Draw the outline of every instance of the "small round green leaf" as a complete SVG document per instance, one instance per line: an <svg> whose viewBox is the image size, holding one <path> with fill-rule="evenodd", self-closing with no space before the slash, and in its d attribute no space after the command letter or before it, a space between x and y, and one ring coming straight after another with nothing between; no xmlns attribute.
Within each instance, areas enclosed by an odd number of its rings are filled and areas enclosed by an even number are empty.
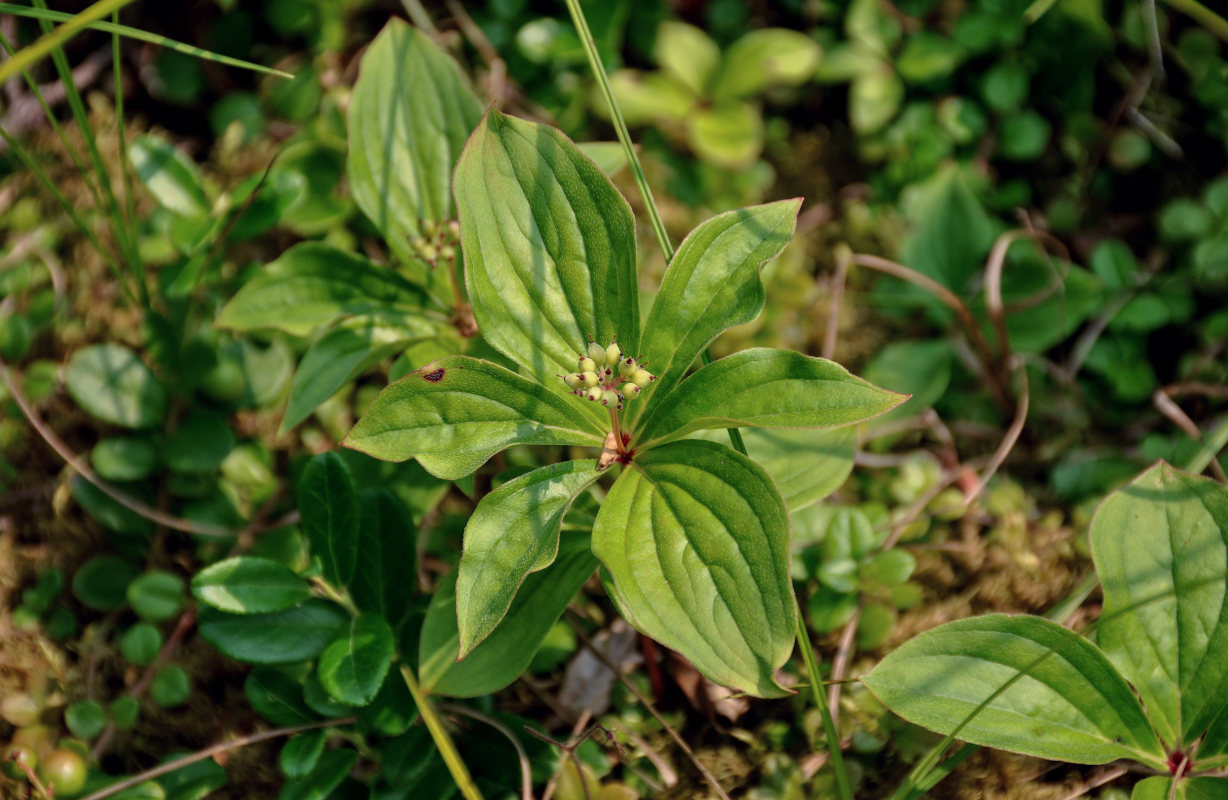
<svg viewBox="0 0 1228 800"><path fill-rule="evenodd" d="M297 778L308 774L314 768L323 752L326 737L324 729L303 733L288 740L283 746L278 759L279 766L285 775L290 778Z"/></svg>
<svg viewBox="0 0 1228 800"><path fill-rule="evenodd" d="M83 700L68 706L65 711L65 723L74 736L84 739L91 739L100 733L106 725L106 714L101 704L93 700Z"/></svg>
<svg viewBox="0 0 1228 800"><path fill-rule="evenodd" d="M74 575L72 585L74 595L87 607L100 611L110 611L122 607L127 600L126 591L129 583L137 577L139 570L129 562L116 556L105 555L92 558L80 567Z"/></svg>
<svg viewBox="0 0 1228 800"><path fill-rule="evenodd" d="M85 410L98 419L127 428L150 428L163 420L166 411L167 395L165 387L133 351L119 344L109 343L86 347L76 352L70 360L65 375L66 386L73 399Z"/></svg>
<svg viewBox="0 0 1228 800"><path fill-rule="evenodd" d="M128 585L126 594L128 602L141 619L155 622L166 620L178 614L183 605L184 583L178 576L162 571L150 571L139 576Z"/></svg>
<svg viewBox="0 0 1228 800"><path fill-rule="evenodd" d="M286 610L307 600L311 594L309 584L283 564L264 558L249 556L238 556L210 565L193 578L191 586L193 594L200 602L219 610L235 614L261 614Z"/></svg>
<svg viewBox="0 0 1228 800"><path fill-rule="evenodd" d="M177 665L171 665L160 669L155 676L150 688L150 695L154 702L165 708L174 707L186 702L191 692L191 682L188 673L181 667Z"/></svg>
<svg viewBox="0 0 1228 800"><path fill-rule="evenodd" d="M163 637L157 628L147 622L141 622L131 627L121 636L119 644L121 652L126 660L137 666L145 666L153 662L163 643Z"/></svg>
<svg viewBox="0 0 1228 800"><path fill-rule="evenodd" d="M132 437L112 437L100 440L91 451L91 462L94 468L103 478L113 481L132 481L141 480L152 474L157 464L157 455L154 447L146 438Z"/></svg>
<svg viewBox="0 0 1228 800"><path fill-rule="evenodd" d="M130 730L135 724L140 714L140 702L131 695L123 695L112 702L109 707L110 715L117 729L121 731Z"/></svg>

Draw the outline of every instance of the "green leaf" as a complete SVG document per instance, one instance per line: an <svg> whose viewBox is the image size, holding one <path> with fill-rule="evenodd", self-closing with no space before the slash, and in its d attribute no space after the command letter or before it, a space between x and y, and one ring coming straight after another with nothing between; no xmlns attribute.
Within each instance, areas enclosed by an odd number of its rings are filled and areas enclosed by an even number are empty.
<svg viewBox="0 0 1228 800"><path fill-rule="evenodd" d="M220 312L215 325L240 331L274 328L296 336L305 336L343 316L380 313L392 310L413 311L420 309L427 300L423 290L389 268L380 266L359 255L319 242L305 242L292 247L268 265L242 287Z"/></svg>
<svg viewBox="0 0 1228 800"><path fill-rule="evenodd" d="M553 376L575 371L578 353L591 336L604 345L617 338L624 351L638 352L640 332L634 227L630 207L601 170L558 130L491 110L477 127L456 168L455 187L464 252L466 284L479 329L490 344L560 394L568 393L565 385Z"/></svg>
<svg viewBox="0 0 1228 800"><path fill-rule="evenodd" d="M588 536L570 534L561 538L558 556L552 565L527 577L519 589L508 613L494 631L463 659L458 661L459 641L455 603L455 571L441 580L427 613L421 634L419 677L424 689L436 694L457 697L474 697L498 691L513 682L527 667L551 627L598 565L590 550Z"/></svg>
<svg viewBox="0 0 1228 800"><path fill-rule="evenodd" d="M302 526L308 536L313 554L321 559L325 577L338 586L346 586L354 574L357 556L359 515L357 490L349 470L339 454L331 451L314 456L304 469L297 488Z"/></svg>
<svg viewBox="0 0 1228 800"><path fill-rule="evenodd" d="M72 704L65 709L64 716L65 723L72 735L84 739L90 739L102 732L107 723L106 714L101 704L93 700L84 700Z"/></svg>
<svg viewBox="0 0 1228 800"><path fill-rule="evenodd" d="M686 439L646 451L631 462L604 500L593 531L593 551L612 577L611 595L626 618L638 629L688 657L712 681L760 696L777 697L788 693L774 679L774 670L786 661L793 647L795 608L789 572L789 521L783 502L769 476L751 460L724 445Z"/></svg>
<svg viewBox="0 0 1228 800"><path fill-rule="evenodd" d="M697 109L686 117L687 142L702 160L725 169L739 169L749 167L760 154L763 143L763 122L759 109L747 103L738 101L728 101L709 107Z"/></svg>
<svg viewBox="0 0 1228 800"><path fill-rule="evenodd" d="M179 613L183 606L184 581L176 575L164 571L152 570L144 573L128 584L126 591L127 601L138 616L147 621L156 622L167 620Z"/></svg>
<svg viewBox="0 0 1228 800"><path fill-rule="evenodd" d="M360 506L360 520L356 571L348 589L358 609L382 615L394 629L398 629L411 608L410 604L415 590L417 553L416 546L417 533L409 510L388 488L363 493Z"/></svg>
<svg viewBox="0 0 1228 800"><path fill-rule="evenodd" d="M1228 781L1221 778L1207 777L1186 778L1178 780L1175 793L1172 784L1175 778L1168 776L1152 776L1144 779L1135 784L1130 800L1223 800L1228 797Z"/></svg>
<svg viewBox="0 0 1228 800"><path fill-rule="evenodd" d="M215 563L200 571L192 580L191 591L198 601L219 610L235 614L256 614L282 611L306 601L311 595L310 586L285 565L266 558L247 556L238 556Z"/></svg>
<svg viewBox="0 0 1228 800"><path fill-rule="evenodd" d="M965 289L971 277L980 271L983 260L992 245L995 234L993 223L971 190L958 166L949 166L937 172L924 183L917 186L907 208L907 216L914 227L901 246L900 261L958 293Z"/></svg>
<svg viewBox="0 0 1228 800"><path fill-rule="evenodd" d="M1228 593L1225 583L1228 561L1228 489L1211 480L1182 473L1162 461L1104 500L1091 525L1092 552L1103 587L1105 602L1098 634L1099 645L1139 692L1160 736L1174 748L1182 748L1203 732L1222 707L1228 687Z"/></svg>
<svg viewBox="0 0 1228 800"><path fill-rule="evenodd" d="M620 69L610 75L611 90L628 125L648 124L659 119L682 119L695 108L697 98L693 93L670 76L658 72L644 73L629 69Z"/></svg>
<svg viewBox="0 0 1228 800"><path fill-rule="evenodd" d="M583 407L574 397L559 394L490 362L457 355L438 360L386 387L342 443L382 460L402 461L414 456L429 473L453 481L471 473L492 455L513 444L568 444L600 446L606 432L582 411ZM562 380L550 379L565 388Z"/></svg>
<svg viewBox="0 0 1228 800"><path fill-rule="evenodd" d="M365 613L351 620L347 631L325 649L319 659L318 672L321 684L332 697L349 705L362 706L374 699L390 667L395 645L392 630L381 615Z"/></svg>
<svg viewBox="0 0 1228 800"><path fill-rule="evenodd" d="M658 399L637 429L644 442L672 440L698 429L756 426L765 427L808 428L837 427L870 419L898 405L905 397L882 389L850 374L837 363L784 350L752 348L708 364L683 381L674 391Z"/></svg>
<svg viewBox="0 0 1228 800"><path fill-rule="evenodd" d="M943 396L950 382L952 366L955 356L950 343L945 340L908 340L890 343L879 350L863 371L865 379L886 389L911 395L907 400L877 421L881 422L891 418L920 414Z"/></svg>
<svg viewBox="0 0 1228 800"><path fill-rule="evenodd" d="M100 611L111 611L122 607L127 599L126 591L128 586L139 574L139 570L129 562L116 556L106 555L92 557L79 568L73 576L72 585L73 594L87 607Z"/></svg>
<svg viewBox="0 0 1228 800"><path fill-rule="evenodd" d="M158 670L150 687L150 695L156 704L164 708L171 708L181 705L186 702L191 693L191 683L190 676L180 665L170 665Z"/></svg>
<svg viewBox="0 0 1228 800"><path fill-rule="evenodd" d="M656 36L656 57L663 71L696 95L705 96L709 85L721 62L721 52L717 44L701 29L685 23L674 21L664 21L658 26Z"/></svg>
<svg viewBox="0 0 1228 800"><path fill-rule="evenodd" d="M904 82L888 63L879 61L875 68L861 72L852 79L849 91L849 120L853 131L863 137L877 132L893 119L899 111L905 96Z"/></svg>
<svg viewBox="0 0 1228 800"><path fill-rule="evenodd" d="M912 83L929 83L949 77L967 56L966 51L960 46L944 36L928 31L921 31L909 37L905 46L896 59L896 67L901 77L906 81Z"/></svg>
<svg viewBox="0 0 1228 800"><path fill-rule="evenodd" d="M195 164L185 155L168 142L158 137L146 134L136 139L129 148L128 155L135 173L163 207L178 215L186 217L204 217L211 213L212 204L204 187L203 180Z"/></svg>
<svg viewBox="0 0 1228 800"><path fill-rule="evenodd" d="M90 452L91 463L96 471L105 479L117 482L142 480L152 474L157 466L157 451L149 440L143 437L124 436L106 438L99 441Z"/></svg>
<svg viewBox="0 0 1228 800"><path fill-rule="evenodd" d="M757 94L772 86L802 84L814 76L823 51L815 40L800 32L781 28L768 28L751 31L737 40L726 50L721 69L712 93L713 99L742 98Z"/></svg>
<svg viewBox="0 0 1228 800"><path fill-rule="evenodd" d="M146 666L154 661L163 644L163 638L158 629L149 623L141 622L128 629L120 638L119 645L121 653L126 660L138 666Z"/></svg>
<svg viewBox="0 0 1228 800"><path fill-rule="evenodd" d="M65 375L65 382L70 395L86 411L102 421L129 428L147 428L161 423L166 415L167 395L165 387L133 351L122 345L109 343L85 347L75 352L68 363Z"/></svg>
<svg viewBox="0 0 1228 800"><path fill-rule="evenodd" d="M798 511L808 507L829 495L841 486L852 471L858 440L857 426L850 426L832 429L782 429L748 428L741 432L750 458L763 467L776 483L790 512ZM723 443L728 441L727 433L721 429L697 431L690 437Z"/></svg>
<svg viewBox="0 0 1228 800"><path fill-rule="evenodd" d="M628 164L626 152L619 142L593 141L595 142L576 142L579 149L588 157L593 160L606 175L612 176Z"/></svg>
<svg viewBox="0 0 1228 800"><path fill-rule="evenodd" d="M358 752L349 748L339 748L326 751L320 756L314 768L305 776L287 781L283 786L278 796L278 800L325 800L349 773L358 759Z"/></svg>
<svg viewBox="0 0 1228 800"><path fill-rule="evenodd" d="M301 683L278 669L271 667L257 667L248 676L244 684L244 691L253 709L270 723L279 726L292 726L310 723L318 718L303 701L303 692Z"/></svg>
<svg viewBox="0 0 1228 800"><path fill-rule="evenodd" d="M645 392L646 398L663 393L677 384L700 353L725 329L756 319L764 306L765 294L759 271L762 264L779 254L791 240L801 202L800 198L726 212L701 223L684 239L668 268L646 322L645 356L648 367L658 378Z"/></svg>
<svg viewBox="0 0 1228 800"><path fill-rule="evenodd" d="M299 606L274 613L251 615L235 615L217 611L206 606L200 609L198 629L202 637L224 655L239 661L258 664L274 664L291 663L314 658L343 631L350 619L348 614L337 605L314 598Z"/></svg>
<svg viewBox="0 0 1228 800"><path fill-rule="evenodd" d="M182 420L174 431L163 439L159 454L163 463L175 472L198 474L212 472L218 468L233 448L235 443L234 433L224 416L216 412L193 410Z"/></svg>
<svg viewBox="0 0 1228 800"><path fill-rule="evenodd" d="M394 18L385 26L364 55L348 109L349 153L346 164L349 182L356 204L384 235L385 240L402 261L413 263L409 242L419 235L420 220L441 221L452 220L451 179L458 155L481 115L482 106L454 61L421 32Z"/></svg>
<svg viewBox="0 0 1228 800"><path fill-rule="evenodd" d="M286 411L279 430L286 432L305 419L320 405L345 385L386 358L398 353L414 342L435 337L444 331L444 325L420 314L382 314L353 317L344 321L326 332L308 348L295 374Z"/></svg>
<svg viewBox="0 0 1228 800"><path fill-rule="evenodd" d="M321 729L300 734L286 741L279 754L278 763L283 773L290 778L296 778L305 776L314 768L323 752L327 732Z"/></svg>
<svg viewBox="0 0 1228 800"><path fill-rule="evenodd" d="M213 792L227 784L228 778L226 770L211 758L184 766L157 779L165 791L165 800L203 800ZM172 756L165 760L171 760L176 756Z"/></svg>
<svg viewBox="0 0 1228 800"><path fill-rule="evenodd" d="M1054 760L1097 765L1125 757L1162 769L1166 756L1132 690L1104 655L1082 637L1046 619L1028 616L990 615L948 623L911 639L884 659L862 681L891 710L915 724L977 744Z"/></svg>
<svg viewBox="0 0 1228 800"><path fill-rule="evenodd" d="M554 464L535 470L502 485L481 500L465 528L463 552L458 569L456 600L460 642L460 658L464 657L500 624L526 575L543 569L553 562L558 552L560 524L575 497L600 476L596 461L584 460Z"/></svg>

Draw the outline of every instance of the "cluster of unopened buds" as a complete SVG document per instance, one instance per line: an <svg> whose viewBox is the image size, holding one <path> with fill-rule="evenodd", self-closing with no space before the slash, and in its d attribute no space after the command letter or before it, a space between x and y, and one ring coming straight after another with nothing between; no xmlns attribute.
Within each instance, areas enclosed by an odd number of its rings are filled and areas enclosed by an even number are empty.
<svg viewBox="0 0 1228 800"><path fill-rule="evenodd" d="M441 262L454 260L459 239L459 223L455 220L442 222L426 219L418 220L419 234L410 238L410 245L417 255L433 266Z"/></svg>
<svg viewBox="0 0 1228 800"><path fill-rule="evenodd" d="M620 351L615 341L605 348L591 340L585 353L580 355L578 371L561 377L574 394L590 401L621 410L628 399L637 397L644 388L655 379L636 359Z"/></svg>

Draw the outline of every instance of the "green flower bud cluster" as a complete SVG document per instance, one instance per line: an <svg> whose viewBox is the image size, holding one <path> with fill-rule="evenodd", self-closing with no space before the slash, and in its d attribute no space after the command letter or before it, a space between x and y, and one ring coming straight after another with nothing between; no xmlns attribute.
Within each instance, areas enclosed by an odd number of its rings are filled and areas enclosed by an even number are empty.
<svg viewBox="0 0 1228 800"><path fill-rule="evenodd" d="M580 354L578 361L578 371L561 377L575 395L621 410L627 399L637 397L646 386L656 379L636 359L620 351L615 341L605 348L591 340L585 353Z"/></svg>
<svg viewBox="0 0 1228 800"><path fill-rule="evenodd" d="M441 262L450 262L456 258L459 239L459 224L455 219L444 222L423 219L418 221L418 235L410 238L410 244L416 254L431 265L436 266Z"/></svg>

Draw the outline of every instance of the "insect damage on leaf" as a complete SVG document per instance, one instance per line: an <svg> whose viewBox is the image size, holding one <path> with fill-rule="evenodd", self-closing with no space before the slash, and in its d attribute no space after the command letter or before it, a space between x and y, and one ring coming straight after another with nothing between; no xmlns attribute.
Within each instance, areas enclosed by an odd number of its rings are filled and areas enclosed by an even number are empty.
<svg viewBox="0 0 1228 800"><path fill-rule="evenodd" d="M436 383L440 382L444 377L446 372L444 368L439 368L429 373L423 375L423 379L429 382Z"/></svg>

